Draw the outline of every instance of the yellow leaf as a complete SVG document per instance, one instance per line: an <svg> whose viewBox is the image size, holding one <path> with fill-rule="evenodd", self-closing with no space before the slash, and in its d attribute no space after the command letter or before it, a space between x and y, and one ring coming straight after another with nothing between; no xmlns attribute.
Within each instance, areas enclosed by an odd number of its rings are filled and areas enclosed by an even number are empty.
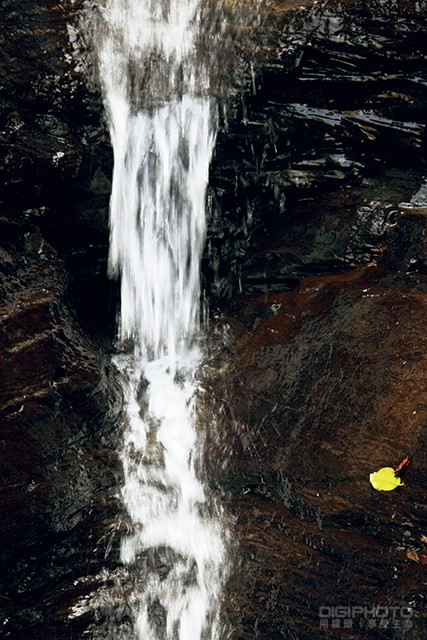
<svg viewBox="0 0 427 640"><path fill-rule="evenodd" d="M378 471L370 474L369 478L372 486L379 491L390 491L404 484L401 479L397 476L395 476L395 472L393 468L389 467L384 467Z"/></svg>
<svg viewBox="0 0 427 640"><path fill-rule="evenodd" d="M420 561L418 554L415 549L411 548L408 548L406 552L406 554L407 558L413 561L418 562Z"/></svg>

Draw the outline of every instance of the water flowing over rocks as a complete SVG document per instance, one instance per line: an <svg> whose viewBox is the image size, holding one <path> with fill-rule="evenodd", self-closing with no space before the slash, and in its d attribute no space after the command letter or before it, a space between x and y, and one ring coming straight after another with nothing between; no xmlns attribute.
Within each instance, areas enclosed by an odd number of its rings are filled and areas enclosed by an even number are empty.
<svg viewBox="0 0 427 640"><path fill-rule="evenodd" d="M274 1L259 31L259 49L246 83L229 105L210 172L210 224L203 268L211 306L211 336L225 335L224 346L215 352L205 383L219 409L222 445L213 442L207 468L213 490L226 493L238 540L239 567L228 583L224 612L237 639L344 637L358 639L403 637L403 625L368 628L355 616L352 628L320 629L319 606L411 606L414 612L404 638L416 640L426 637L425 573L426 471L425 430L426 204L424 199L427 96L427 3L407 1L298 3ZM115 334L117 286L106 278L108 208L112 159L99 96L88 89L73 57L67 27L82 6L81 2L3 1L0 10L2 51L0 61L0 216L2 517L1 637L22 640L80 638L92 619L89 614L70 621L69 610L82 595L102 586L101 567L118 565L117 531L112 528L120 470L114 451L118 437L113 415L119 395L106 362ZM388 494L374 492L367 479L373 470L397 463L411 449L417 449L402 488ZM150 561L161 568L161 556ZM127 616L125 602L118 613Z"/></svg>

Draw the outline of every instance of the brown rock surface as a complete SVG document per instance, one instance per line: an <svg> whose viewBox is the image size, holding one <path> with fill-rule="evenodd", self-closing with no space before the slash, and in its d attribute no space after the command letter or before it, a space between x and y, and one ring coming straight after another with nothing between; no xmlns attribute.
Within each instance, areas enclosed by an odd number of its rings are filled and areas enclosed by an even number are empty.
<svg viewBox="0 0 427 640"><path fill-rule="evenodd" d="M408 558L409 548L425 554L426 546L421 540L426 523L426 462L425 436L426 402L425 371L427 355L425 335L426 295L413 276L390 278L376 265L340 275L305 279L295 291L243 298L234 304L231 329L228 382L228 419L235 427L225 484L231 492L231 510L237 520L242 562L238 580L230 586L240 638L320 638L319 608L341 606L411 606L414 611L406 637L423 638L427 621L424 600L425 566ZM384 466L395 467L410 450L415 450L413 464L405 474L405 486L390 493L376 492L369 483L369 474ZM352 621L353 629L334 629L336 637L393 637L403 630L402 617L393 631L390 613L387 630L364 628L358 614Z"/></svg>

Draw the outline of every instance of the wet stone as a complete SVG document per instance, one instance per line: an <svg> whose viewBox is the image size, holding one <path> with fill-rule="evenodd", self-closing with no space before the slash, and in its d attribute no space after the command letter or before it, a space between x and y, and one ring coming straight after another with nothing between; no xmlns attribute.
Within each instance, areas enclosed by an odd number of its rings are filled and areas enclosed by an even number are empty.
<svg viewBox="0 0 427 640"><path fill-rule="evenodd" d="M237 637L249 637L247 629L256 624L261 638L293 630L297 637L308 638L319 625L319 608L350 602L363 605L375 602L389 603L391 590L396 607L420 601L420 570L414 571L404 552L407 527L404 523L410 521L417 532L418 548L426 510L424 473L426 463L422 372L426 357L422 338L427 294L419 292L418 278L414 275L391 279L380 267L372 266L336 276L327 275L304 279L295 291L236 298L231 309L242 323L231 332L232 353L228 352L228 413L240 426L231 433L227 424L222 437L232 439L230 457L222 470L223 483L230 493L230 509L237 519L243 565L239 581L229 583L232 603L245 597L245 613L231 607L231 617L243 624ZM372 489L368 474L385 465L396 466L407 450L417 450L415 464L404 480L406 485L386 498ZM413 638L421 637L426 621L422 607L413 619Z"/></svg>

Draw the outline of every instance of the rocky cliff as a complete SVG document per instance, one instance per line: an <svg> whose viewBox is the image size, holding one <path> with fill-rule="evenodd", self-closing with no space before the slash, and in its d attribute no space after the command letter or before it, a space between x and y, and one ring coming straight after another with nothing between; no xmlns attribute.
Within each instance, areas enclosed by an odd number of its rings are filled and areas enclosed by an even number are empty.
<svg viewBox="0 0 427 640"><path fill-rule="evenodd" d="M219 442L213 438L208 464L211 486L225 497L238 539L239 568L228 583L224 613L236 638L308 639L330 635L349 638L425 638L427 625L424 593L426 564L425 395L426 218L427 6L421 1L295 3L276 0L265 5L265 14L254 35L257 50L252 69L228 105L211 170L209 235L203 269L210 301L212 341L223 335L205 382L221 417ZM115 416L120 400L110 369L117 299L116 285L106 279L108 203L112 161L98 93L89 90L74 57L67 26L76 20L80 2L21 0L1 3L0 114L0 215L1 367L2 569L0 596L3 637L21 640L81 637L90 617L69 620L69 610L84 593L98 586L101 566L115 567L117 489L120 473L114 452L118 436ZM368 475L382 466L396 466L408 451L415 451L401 488L387 494L373 491ZM383 618L333 609L340 606L392 607Z"/></svg>

